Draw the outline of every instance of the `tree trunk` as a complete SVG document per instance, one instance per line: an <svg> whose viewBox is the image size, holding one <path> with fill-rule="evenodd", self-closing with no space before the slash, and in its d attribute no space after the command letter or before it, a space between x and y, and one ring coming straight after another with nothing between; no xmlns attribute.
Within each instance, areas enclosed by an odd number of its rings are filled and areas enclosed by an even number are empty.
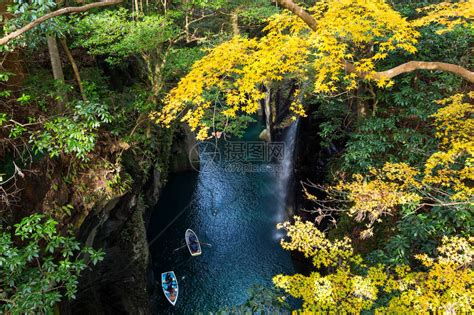
<svg viewBox="0 0 474 315"><path fill-rule="evenodd" d="M368 109L367 102L367 101L363 96L363 89L360 85L357 90L356 103L356 114L357 122L359 122L364 118L366 117Z"/></svg>
<svg viewBox="0 0 474 315"><path fill-rule="evenodd" d="M49 51L54 80L58 80L59 81L64 82L64 76L59 52L56 38L52 36L48 36L47 38L48 50ZM64 111L64 105L63 100L60 100L57 105L57 110L59 113Z"/></svg>
<svg viewBox="0 0 474 315"><path fill-rule="evenodd" d="M53 74L54 79L64 81L64 76L58 48L56 37L48 36L47 39L48 46Z"/></svg>
<svg viewBox="0 0 474 315"><path fill-rule="evenodd" d="M268 133L268 141L271 142L271 136L272 130L271 125L272 121L271 100L271 90L269 86L265 84L265 90L266 88L265 94L264 105L265 117L266 125L266 129Z"/></svg>
<svg viewBox="0 0 474 315"><path fill-rule="evenodd" d="M234 36L239 36L240 34L240 32L238 22L238 11L237 9L231 12L231 21L232 31Z"/></svg>
<svg viewBox="0 0 474 315"><path fill-rule="evenodd" d="M366 117L367 111L367 107L365 102L359 99L358 99L356 103L357 105L357 109L356 107L357 113L357 120L360 121L365 117Z"/></svg>
<svg viewBox="0 0 474 315"><path fill-rule="evenodd" d="M78 85L81 96L84 101L87 101L86 95L85 95L81 79L79 70L71 52L70 51L64 38L63 37L60 41L63 48L70 63L73 70L74 76Z"/></svg>

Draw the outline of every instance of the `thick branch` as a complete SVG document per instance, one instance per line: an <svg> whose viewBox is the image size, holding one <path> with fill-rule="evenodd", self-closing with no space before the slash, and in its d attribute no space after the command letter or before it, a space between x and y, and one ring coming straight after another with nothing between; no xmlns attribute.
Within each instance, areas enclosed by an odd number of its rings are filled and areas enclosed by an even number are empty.
<svg viewBox="0 0 474 315"><path fill-rule="evenodd" d="M373 78L378 79L389 79L397 76L401 74L411 72L417 70L438 70L455 74L460 76L469 82L474 83L474 72L460 66L452 64L440 62L411 61L385 71L378 72L373 75ZM307 24L313 31L317 31L317 22L312 15L296 4L291 0L276 0L280 6L291 11ZM346 62L344 63L345 71L355 73L361 78L365 78L367 74L365 73L358 72L353 64Z"/></svg>
<svg viewBox="0 0 474 315"><path fill-rule="evenodd" d="M58 16L70 13L82 12L94 8L109 6L117 4L122 2L124 0L104 0L106 1L97 2L78 7L68 7L64 8L54 11L42 16L21 28L7 35L0 39L0 45L4 45L13 39L18 37L24 33L37 26L47 20Z"/></svg>
<svg viewBox="0 0 474 315"><path fill-rule="evenodd" d="M299 17L314 31L316 31L317 27L317 22L311 14L310 14L302 8L300 7L292 1L290 0L276 0L279 5L286 9L290 11Z"/></svg>
<svg viewBox="0 0 474 315"><path fill-rule="evenodd" d="M412 61L411 61L406 63L405 63L388 70L376 73L376 77L389 79L397 76L401 74L411 72L417 70L437 70L452 73L460 76L469 82L474 83L474 72L470 71L467 69L457 65L447 63L439 62Z"/></svg>

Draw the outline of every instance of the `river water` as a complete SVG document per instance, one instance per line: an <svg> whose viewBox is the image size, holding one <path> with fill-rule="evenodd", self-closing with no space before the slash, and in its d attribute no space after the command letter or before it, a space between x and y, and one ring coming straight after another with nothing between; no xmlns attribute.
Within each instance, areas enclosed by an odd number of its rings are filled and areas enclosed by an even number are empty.
<svg viewBox="0 0 474 315"><path fill-rule="evenodd" d="M240 162L229 167L229 146L222 142L218 144L219 156L211 159L211 163L201 163L201 171L170 174L168 182L162 192L159 202L154 209L148 232L155 279L159 279L160 273L174 269L179 283L179 297L174 308L166 301L159 287L155 290L154 301L156 313L190 314L201 312L205 314L244 303L249 297L248 289L254 285L272 288L272 277L279 273L291 274L295 272L289 252L282 249L279 244L282 233L276 230L276 224L287 218L286 200L289 181L291 177L293 148L297 125L293 125L288 131L284 146L276 143L275 148L283 147L284 155L271 159L267 157L255 160L255 156L246 155ZM211 246L203 246L202 256L191 257L186 247L176 250L184 244L184 235L187 228L193 229L202 242L211 244ZM249 128L243 139L245 145L254 144L263 126L256 124ZM247 162L252 158L252 168ZM203 153L208 149L200 147Z"/></svg>

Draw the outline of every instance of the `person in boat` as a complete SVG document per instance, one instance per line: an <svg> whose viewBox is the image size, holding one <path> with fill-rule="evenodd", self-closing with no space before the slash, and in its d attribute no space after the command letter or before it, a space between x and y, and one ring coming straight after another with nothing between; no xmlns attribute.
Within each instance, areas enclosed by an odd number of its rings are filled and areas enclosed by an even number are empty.
<svg viewBox="0 0 474 315"><path fill-rule="evenodd" d="M175 293L174 283L174 279L172 278L170 273L167 273L166 278L165 276L166 292L167 290L172 297Z"/></svg>
<svg viewBox="0 0 474 315"><path fill-rule="evenodd" d="M167 273L165 279L165 283L167 284L171 284L173 282L173 278L172 278L170 273Z"/></svg>
<svg viewBox="0 0 474 315"><path fill-rule="evenodd" d="M198 250L198 243L199 243L197 239L194 235L191 235L189 238L190 242L190 246L193 252L199 251Z"/></svg>
<svg viewBox="0 0 474 315"><path fill-rule="evenodd" d="M174 287L172 282L169 282L167 285L167 289L166 290L171 294L169 295L174 295L175 288Z"/></svg>

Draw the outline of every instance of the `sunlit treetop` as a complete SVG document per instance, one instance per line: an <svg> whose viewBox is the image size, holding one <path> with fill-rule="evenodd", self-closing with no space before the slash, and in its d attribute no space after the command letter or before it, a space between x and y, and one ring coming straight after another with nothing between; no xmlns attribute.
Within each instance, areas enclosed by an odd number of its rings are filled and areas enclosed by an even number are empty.
<svg viewBox="0 0 474 315"><path fill-rule="evenodd" d="M390 84L388 80L376 77L375 71L377 62L386 58L390 52L398 50L412 54L416 52L416 46L419 32L404 18L385 1L367 1L345 0L341 1L327 0L317 2L314 6L308 9L317 23L311 29L297 16L287 11L275 17L269 24L269 28L281 32L287 32L295 36L305 38L311 47L314 60L311 64L314 77L314 91L323 93L336 92L338 88L338 84L343 83L346 89L354 89L357 85L357 76L356 72L363 73L365 78L377 80L381 87ZM348 63L355 67L355 71L347 72Z"/></svg>
<svg viewBox="0 0 474 315"><path fill-rule="evenodd" d="M300 67L300 63L309 56L309 52L306 41L298 37L271 31L267 36L260 40L237 37L212 49L207 56L195 63L192 69L167 96L165 106L161 112L155 113L151 116L168 127L179 115L194 130L199 129L198 138L203 139L208 137L209 126L203 120L207 112L213 111L216 100L209 97L210 92L218 91L225 100L227 107L220 112L231 120L240 114L251 114L256 113L265 94L262 85L281 80L286 77L302 78L305 74L305 69Z"/></svg>
<svg viewBox="0 0 474 315"><path fill-rule="evenodd" d="M436 32L439 34L453 30L455 26L461 25L465 27L473 28L472 19L474 19L474 0L466 0L468 1L450 2L443 2L439 4L431 5L418 10L421 13L427 14L413 22L414 26L424 26L433 23L439 24L442 27Z"/></svg>
<svg viewBox="0 0 474 315"><path fill-rule="evenodd" d="M472 184L474 180L474 107L473 103L474 97L474 91L466 95L458 94L438 102L440 105L444 105L437 113L433 115L437 129L436 135L440 142L439 150L430 156L425 164L425 175L423 182L427 185L439 186L445 189L452 189L455 193L450 198L454 200L470 200L474 195L474 188Z"/></svg>
<svg viewBox="0 0 474 315"><path fill-rule="evenodd" d="M378 314L389 314L466 313L470 313L474 310L472 301L474 280L474 273L471 267L474 261L474 237L444 237L437 249L438 257L430 257L423 253L414 257L423 264L424 268L416 270L407 265L398 265L394 267L381 264L370 266L354 251L348 238L331 240L311 222L303 222L297 216L294 223L285 222L282 226L288 231L288 240L282 242L284 248L299 251L311 258L316 268L326 267L325 272L313 271L307 276L299 274L291 275L278 275L273 278L275 285L294 297L303 300L302 310L311 313L343 313L360 314L363 310Z"/></svg>
<svg viewBox="0 0 474 315"><path fill-rule="evenodd" d="M270 18L265 29L266 35L258 39L250 39L237 37L210 50L207 56L196 63L189 74L182 79L178 85L168 96L162 111L151 115L158 122L168 126L179 117L190 125L193 130L199 130L198 139L204 139L209 136L210 122L216 109L230 120L240 114L254 114L264 97L265 88L289 78L299 83L300 89L296 98L307 93L333 93L343 90L354 90L360 80L373 81L380 87L386 87L393 84L391 78L401 72L380 71L379 63L395 52L402 52L406 54L416 54L419 35L417 27L436 22L432 16L446 16L440 20L450 30L456 25L465 24L473 17L467 4L449 5L428 8L421 21L409 21L385 1L341 0L322 0L306 10L311 14L308 22L287 10ZM208 97L210 91L219 91L219 97L228 105L224 109L215 108L215 99ZM304 115L304 110L299 102L293 102L291 110L298 115ZM448 18L450 14L454 16L465 15L462 19Z"/></svg>
<svg viewBox="0 0 474 315"><path fill-rule="evenodd" d="M354 175L352 181L341 181L337 186L330 188L341 192L352 203L348 212L350 216L354 216L355 220L360 222L366 220L369 222L369 227L375 222L380 221L382 216L391 215L396 211L400 205L419 203L422 199L418 191L422 186L418 181L417 177L419 173L417 170L404 163L386 163L382 169L371 168L369 176L364 176L360 174ZM362 234L362 238L370 236L371 229Z"/></svg>

